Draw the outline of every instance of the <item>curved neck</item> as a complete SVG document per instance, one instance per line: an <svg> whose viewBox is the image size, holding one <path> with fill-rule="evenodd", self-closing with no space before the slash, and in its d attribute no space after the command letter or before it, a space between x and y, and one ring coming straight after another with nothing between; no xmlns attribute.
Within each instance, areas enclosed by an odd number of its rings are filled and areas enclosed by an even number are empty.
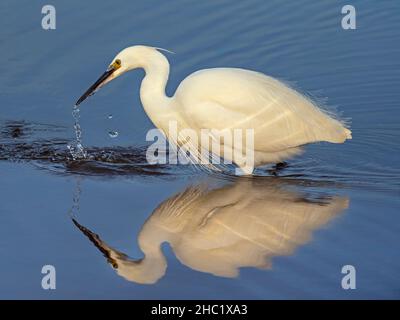
<svg viewBox="0 0 400 320"><path fill-rule="evenodd" d="M158 52L154 55L142 66L145 71L145 76L141 83L140 94L141 101L145 111L149 117L156 126L162 126L162 123L166 115L166 110L170 104L171 98L166 95L165 90L169 74L169 64L167 59L160 53Z"/></svg>

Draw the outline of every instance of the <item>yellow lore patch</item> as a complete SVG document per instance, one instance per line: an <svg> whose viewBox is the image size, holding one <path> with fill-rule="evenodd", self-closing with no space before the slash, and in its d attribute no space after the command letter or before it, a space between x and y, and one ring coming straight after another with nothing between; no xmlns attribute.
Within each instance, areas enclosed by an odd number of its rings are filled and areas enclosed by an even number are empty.
<svg viewBox="0 0 400 320"><path fill-rule="evenodd" d="M120 59L116 59L112 64L111 67L115 70L119 69L121 66L121 61Z"/></svg>

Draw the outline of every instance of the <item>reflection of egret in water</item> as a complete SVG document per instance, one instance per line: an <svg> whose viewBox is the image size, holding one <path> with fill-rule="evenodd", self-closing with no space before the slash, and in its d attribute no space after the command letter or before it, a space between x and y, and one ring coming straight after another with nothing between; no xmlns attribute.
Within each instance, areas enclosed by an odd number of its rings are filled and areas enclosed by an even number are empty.
<svg viewBox="0 0 400 320"><path fill-rule="evenodd" d="M139 246L145 255L143 259L135 260L109 246L99 236L80 224L74 219L75 224L103 254L116 270L119 275L130 281L146 284L155 283L165 274L167 263L160 246L165 242L169 243L179 261L192 269L224 277L236 277L241 267L254 267L263 269L271 267L271 259L276 256L289 255L299 246L309 241L314 230L324 225L348 206L347 197L328 197L318 198L304 197L294 191L284 190L277 180L263 179L254 182L250 179L241 179L236 182L220 188L211 189L205 185L192 186L161 203L144 224L138 237Z"/></svg>

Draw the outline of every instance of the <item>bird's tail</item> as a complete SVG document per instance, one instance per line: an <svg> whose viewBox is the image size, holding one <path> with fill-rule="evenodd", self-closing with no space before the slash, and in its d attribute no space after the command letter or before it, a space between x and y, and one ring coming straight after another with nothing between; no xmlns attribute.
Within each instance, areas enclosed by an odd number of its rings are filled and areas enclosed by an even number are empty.
<svg viewBox="0 0 400 320"><path fill-rule="evenodd" d="M348 140L352 139L352 134L351 130L350 130L346 128L345 127L344 131L345 129L346 139L350 139Z"/></svg>
<svg viewBox="0 0 400 320"><path fill-rule="evenodd" d="M324 138L323 140L328 142L335 143L343 143L347 140L353 139L352 138L352 134L351 130L345 127L344 126L344 125L339 122L335 125L330 128L326 128L325 132L324 133Z"/></svg>

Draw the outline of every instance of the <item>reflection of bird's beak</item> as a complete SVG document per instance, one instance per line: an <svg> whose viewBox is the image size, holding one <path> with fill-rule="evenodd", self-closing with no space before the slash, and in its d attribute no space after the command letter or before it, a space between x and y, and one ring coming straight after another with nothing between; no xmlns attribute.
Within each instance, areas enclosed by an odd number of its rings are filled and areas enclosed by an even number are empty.
<svg viewBox="0 0 400 320"><path fill-rule="evenodd" d="M110 248L100 239L99 235L96 234L80 224L73 218L72 217L72 221L79 230L97 247L111 265L112 265L114 269L118 269L118 264L116 260L112 257ZM117 252L122 258L124 254Z"/></svg>
<svg viewBox="0 0 400 320"><path fill-rule="evenodd" d="M99 78L77 101L75 105L77 106L82 102L88 97L96 92L96 90L100 88L113 73L117 68L113 65L111 65Z"/></svg>

